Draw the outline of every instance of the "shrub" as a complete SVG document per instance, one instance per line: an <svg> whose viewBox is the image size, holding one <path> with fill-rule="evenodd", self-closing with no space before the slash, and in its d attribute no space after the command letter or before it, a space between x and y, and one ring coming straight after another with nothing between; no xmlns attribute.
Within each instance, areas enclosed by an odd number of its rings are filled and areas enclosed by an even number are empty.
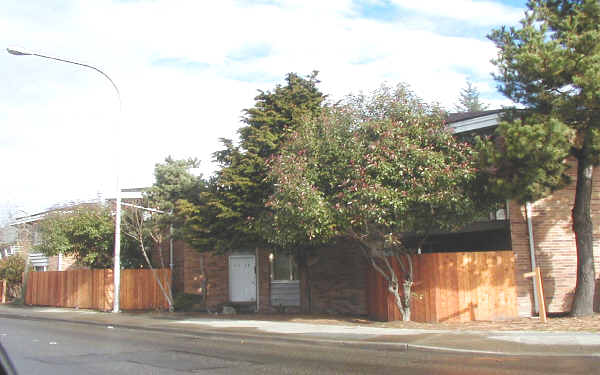
<svg viewBox="0 0 600 375"><path fill-rule="evenodd" d="M196 310L198 305L203 305L203 296L201 295L185 293L178 293L174 299L174 306L176 311L191 311Z"/></svg>
<svg viewBox="0 0 600 375"><path fill-rule="evenodd" d="M22 275L25 269L26 260L22 255L17 254L6 257L0 260L0 280L6 279L8 282L7 289L7 293L9 296L16 297L19 295L22 282Z"/></svg>

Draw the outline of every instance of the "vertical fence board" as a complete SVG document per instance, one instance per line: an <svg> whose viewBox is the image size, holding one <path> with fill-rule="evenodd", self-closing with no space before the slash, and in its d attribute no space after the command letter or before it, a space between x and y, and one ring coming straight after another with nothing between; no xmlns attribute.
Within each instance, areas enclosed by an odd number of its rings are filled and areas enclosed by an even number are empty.
<svg viewBox="0 0 600 375"><path fill-rule="evenodd" d="M469 292L470 288L468 283L469 277L457 277L458 299L458 303L457 307L459 308L457 320L464 322L470 320L469 313L469 301L470 303ZM463 257L457 257L457 275L466 275L468 271L468 262L470 261L470 257L467 255Z"/></svg>
<svg viewBox="0 0 600 375"><path fill-rule="evenodd" d="M470 279L471 283L471 288L472 297L475 302L475 320L482 320L482 312L484 308L482 305L482 301L479 296L485 291L479 289L482 281L481 277L482 271L481 257L476 253L474 253Z"/></svg>
<svg viewBox="0 0 600 375"><path fill-rule="evenodd" d="M414 255L415 284L413 289L414 295L411 302L412 310L411 318L415 321L452 321L497 320L517 317L517 310L514 255L512 251L492 251L488 252L437 253ZM400 313L391 294L387 290L387 283L376 271L369 267L368 287L369 317L378 320L392 320L401 319Z"/></svg>
<svg viewBox="0 0 600 375"><path fill-rule="evenodd" d="M89 308L107 311L112 310L114 295L113 274L112 270L97 269L93 270L30 272L25 298L26 304L31 305ZM167 308L168 304L150 271L145 269L137 270L121 270L121 294L120 305L122 310L137 310ZM169 287L170 269L156 269L157 275L167 288Z"/></svg>

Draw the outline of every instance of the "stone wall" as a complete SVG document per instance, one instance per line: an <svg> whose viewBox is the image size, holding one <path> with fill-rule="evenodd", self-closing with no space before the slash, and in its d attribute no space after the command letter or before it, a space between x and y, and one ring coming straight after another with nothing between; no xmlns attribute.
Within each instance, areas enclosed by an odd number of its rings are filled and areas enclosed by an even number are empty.
<svg viewBox="0 0 600 375"><path fill-rule="evenodd" d="M576 167L574 163L569 172L574 177L571 185L551 195L532 204L532 224L536 263L541 268L547 311L551 313L562 313L570 311L576 282L577 260L575 238L572 228L572 222L571 211L573 207L575 191L575 179ZM516 268L517 296L519 315L524 316L531 316L534 311L533 289L531 279L524 279L522 274L531 271L531 267L526 210L525 206L512 202L510 206L510 212L512 247L516 258ZM594 256L596 271L596 279L600 278L600 168L595 168L594 173L594 186L592 202L592 218L594 226Z"/></svg>

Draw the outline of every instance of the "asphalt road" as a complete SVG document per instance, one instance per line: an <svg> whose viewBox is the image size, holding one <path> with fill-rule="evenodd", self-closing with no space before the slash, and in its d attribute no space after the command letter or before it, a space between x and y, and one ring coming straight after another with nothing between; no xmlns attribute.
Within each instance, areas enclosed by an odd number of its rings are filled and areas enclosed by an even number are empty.
<svg viewBox="0 0 600 375"><path fill-rule="evenodd" d="M221 336L213 331L208 335L121 328L35 320L0 318L0 341L10 355L20 374L183 374L187 373L202 374L545 374L597 374L600 367L599 358L553 357L520 357L431 352L414 350L383 349L379 346L366 344L359 347L338 343L312 342L300 342L268 336L250 337L227 330Z"/></svg>

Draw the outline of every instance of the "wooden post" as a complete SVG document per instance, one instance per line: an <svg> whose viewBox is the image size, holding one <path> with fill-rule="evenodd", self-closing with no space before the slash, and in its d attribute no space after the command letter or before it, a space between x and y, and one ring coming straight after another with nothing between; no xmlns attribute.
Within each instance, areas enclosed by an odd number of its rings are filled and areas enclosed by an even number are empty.
<svg viewBox="0 0 600 375"><path fill-rule="evenodd" d="M535 282L536 286L536 290L539 303L539 316L542 323L547 323L547 316L545 303L543 289L541 273L540 267L539 266L535 268L535 271L523 274L523 277L527 278L534 277Z"/></svg>
<svg viewBox="0 0 600 375"><path fill-rule="evenodd" d="M5 303L6 301L6 296L7 284L7 280L5 279L3 280L2 281L2 296L1 303Z"/></svg>
<svg viewBox="0 0 600 375"><path fill-rule="evenodd" d="M547 318L545 302L543 290L541 272L540 267L536 267L536 280L537 290L539 305L539 313L540 319L543 323L547 323Z"/></svg>

